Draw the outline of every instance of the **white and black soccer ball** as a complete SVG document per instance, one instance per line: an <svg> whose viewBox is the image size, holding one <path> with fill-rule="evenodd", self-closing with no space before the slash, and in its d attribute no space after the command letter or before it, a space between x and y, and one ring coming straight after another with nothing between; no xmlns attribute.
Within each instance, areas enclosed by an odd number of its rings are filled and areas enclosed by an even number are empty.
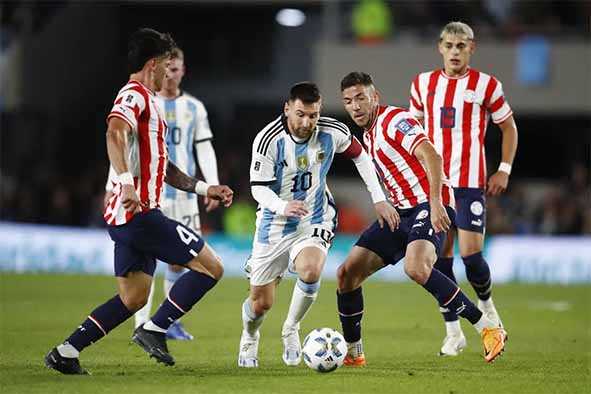
<svg viewBox="0 0 591 394"><path fill-rule="evenodd" d="M319 372L332 372L342 365L347 353L347 345L342 335L336 330L329 328L319 328L310 332L304 340L302 350L302 355L305 362L308 367Z"/></svg>

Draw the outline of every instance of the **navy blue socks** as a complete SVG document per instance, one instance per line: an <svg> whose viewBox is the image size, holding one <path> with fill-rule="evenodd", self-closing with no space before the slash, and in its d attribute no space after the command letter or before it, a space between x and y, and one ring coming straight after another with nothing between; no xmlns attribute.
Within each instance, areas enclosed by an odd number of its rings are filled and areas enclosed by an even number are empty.
<svg viewBox="0 0 591 394"><path fill-rule="evenodd" d="M481 251L463 258L466 269L466 275L468 280L474 289L479 299L486 301L490 298L492 287L490 269L487 262L483 257Z"/></svg>
<svg viewBox="0 0 591 394"><path fill-rule="evenodd" d="M155 325L165 330L174 322L185 314L211 289L216 285L217 281L209 276L199 272L189 270L180 277L173 285L168 296L161 305L154 315L151 320Z"/></svg>
<svg viewBox="0 0 591 394"><path fill-rule="evenodd" d="M433 268L429 280L422 286L435 297L442 308L446 308L465 318L474 324L481 318L482 313L465 295L457 285L435 268Z"/></svg>
<svg viewBox="0 0 591 394"><path fill-rule="evenodd" d="M360 287L348 293L341 293L337 290L337 299L339 316L341 323L345 340L349 343L358 342L361 338L361 322L363 315L363 311L364 307L363 300L362 288Z"/></svg>
<svg viewBox="0 0 591 394"><path fill-rule="evenodd" d="M102 305L96 308L88 317L71 335L66 341L73 346L76 350L81 351L107 334L113 329L133 315L123 303L119 295L117 295Z"/></svg>

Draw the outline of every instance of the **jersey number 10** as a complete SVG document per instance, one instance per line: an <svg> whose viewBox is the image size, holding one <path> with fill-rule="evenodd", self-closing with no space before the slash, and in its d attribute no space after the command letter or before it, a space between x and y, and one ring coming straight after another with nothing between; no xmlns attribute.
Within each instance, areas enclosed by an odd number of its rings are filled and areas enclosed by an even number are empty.
<svg viewBox="0 0 591 394"><path fill-rule="evenodd" d="M293 177L292 179L293 183L292 187L290 191L296 193L294 192L303 191L307 191L312 185L312 173L310 172L304 172Z"/></svg>

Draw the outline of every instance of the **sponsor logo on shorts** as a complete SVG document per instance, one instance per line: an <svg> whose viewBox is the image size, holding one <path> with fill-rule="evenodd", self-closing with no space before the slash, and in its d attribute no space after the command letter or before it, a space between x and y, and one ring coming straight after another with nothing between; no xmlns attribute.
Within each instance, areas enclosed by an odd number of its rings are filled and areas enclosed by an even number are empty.
<svg viewBox="0 0 591 394"><path fill-rule="evenodd" d="M416 217L416 220L420 220L424 219L429 216L429 211L425 209L423 210L421 210Z"/></svg>
<svg viewBox="0 0 591 394"><path fill-rule="evenodd" d="M417 227L421 227L425 225L425 222L419 222L415 223L412 227L413 228Z"/></svg>
<svg viewBox="0 0 591 394"><path fill-rule="evenodd" d="M472 220L471 223L473 225L478 226L482 226L482 220L480 219L476 220Z"/></svg>
<svg viewBox="0 0 591 394"><path fill-rule="evenodd" d="M484 208L483 204L479 201L475 201L470 205L470 209L473 214L477 216L479 216L483 214Z"/></svg>

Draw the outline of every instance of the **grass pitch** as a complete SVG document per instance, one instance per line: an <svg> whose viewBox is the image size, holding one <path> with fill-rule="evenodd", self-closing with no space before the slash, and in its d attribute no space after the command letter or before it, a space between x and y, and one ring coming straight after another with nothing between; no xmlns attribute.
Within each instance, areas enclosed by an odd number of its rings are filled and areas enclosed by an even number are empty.
<svg viewBox="0 0 591 394"><path fill-rule="evenodd" d="M365 312L363 333L368 366L361 369L341 368L331 374L319 374L302 365L290 369L281 362L280 329L290 298L294 281L286 281L280 285L277 302L263 324L259 354L260 366L259 370L243 370L236 366L237 350L241 329L240 306L247 293L246 280L226 278L184 318L185 325L197 338L191 342L170 342L169 346L178 364L174 367L165 367L151 359L130 341L132 322L128 321L82 353L81 364L92 372L92 376L64 376L43 366L43 357L48 350L68 336L95 306L111 297L115 291L115 279L101 276L28 275L0 274L0 393L165 393L170 394L193 393L446 393L591 393L591 286L498 285L494 290L495 302L511 337L504 355L490 366L483 361L479 338L468 324L462 322L469 346L457 359L436 357L444 332L443 323L434 301L428 293L412 283L369 282L364 286ZM335 282L324 281L318 300L302 324L302 337L314 328L326 326L341 329L336 315ZM161 300L161 279L158 278L155 304ZM471 298L474 292L464 284Z"/></svg>

